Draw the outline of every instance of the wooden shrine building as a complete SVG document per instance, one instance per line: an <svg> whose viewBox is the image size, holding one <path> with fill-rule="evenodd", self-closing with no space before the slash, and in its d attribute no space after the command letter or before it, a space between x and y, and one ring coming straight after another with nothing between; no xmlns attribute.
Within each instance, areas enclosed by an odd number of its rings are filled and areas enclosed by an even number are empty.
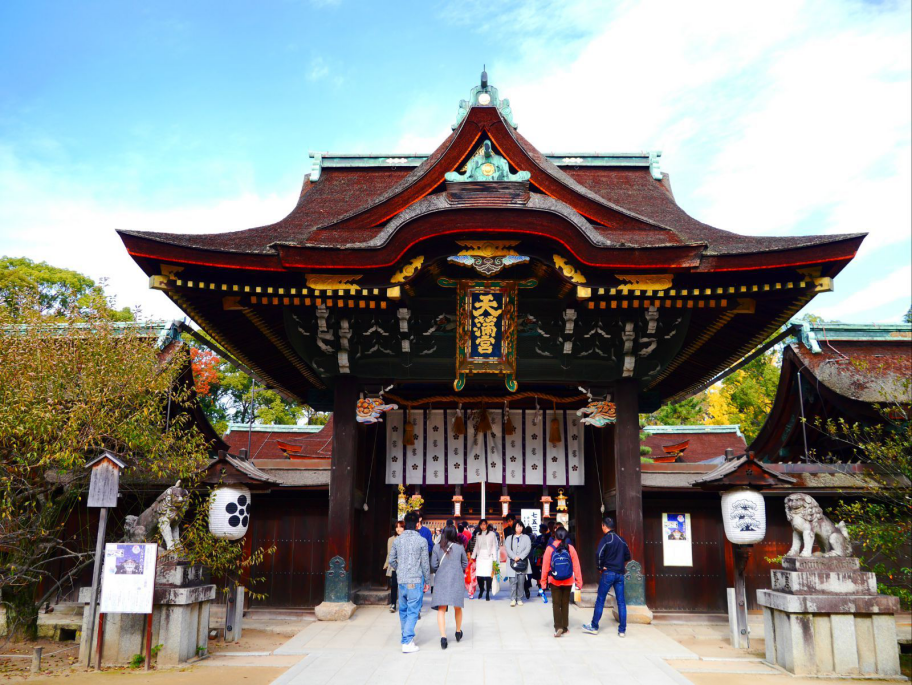
<svg viewBox="0 0 912 685"><path fill-rule="evenodd" d="M777 238L742 236L701 223L678 207L657 153L543 153L518 132L509 103L483 76L459 106L452 132L430 155L398 154L366 155L315 153L295 208L281 222L240 231L198 234L119 231L126 248L151 281L221 345L274 390L333 415L326 550L327 602L348 602L356 590L384 585L382 564L400 485L423 498L427 517L452 517L455 501L468 521L486 516L499 522L503 508L540 511L563 490L569 498L569 521L586 569L591 569L601 510L615 515L637 561L644 559L646 542L638 414L687 397L750 352L820 292L832 290L834 278L855 255L864 234Z"/></svg>

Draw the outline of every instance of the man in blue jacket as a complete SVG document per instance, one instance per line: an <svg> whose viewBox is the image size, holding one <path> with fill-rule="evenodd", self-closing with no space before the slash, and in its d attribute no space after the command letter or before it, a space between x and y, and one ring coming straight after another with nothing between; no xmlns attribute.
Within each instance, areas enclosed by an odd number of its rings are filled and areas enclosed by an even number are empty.
<svg viewBox="0 0 912 685"><path fill-rule="evenodd" d="M627 612L626 607L624 582L626 563L632 559L627 543L615 532L615 521L610 517L604 517L602 524L603 536L597 548L597 563L600 576L598 592L591 623L583 626L583 632L597 635L607 595L612 587L614 587L619 619L618 637L625 638Z"/></svg>

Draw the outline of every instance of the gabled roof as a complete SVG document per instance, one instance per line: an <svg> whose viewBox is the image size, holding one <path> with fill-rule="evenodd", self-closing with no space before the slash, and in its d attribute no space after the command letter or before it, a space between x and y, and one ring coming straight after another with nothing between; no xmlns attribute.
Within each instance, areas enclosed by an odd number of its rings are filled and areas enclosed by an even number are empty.
<svg viewBox="0 0 912 685"><path fill-rule="evenodd" d="M881 413L895 407L908 409L912 401L912 325L806 324L800 340L787 345L784 350L777 393L766 421L750 447L763 460L806 458L803 442L808 441L808 449L826 452L833 450L842 451L814 427L816 420L843 419L849 423L878 424L885 422Z"/></svg>
<svg viewBox="0 0 912 685"><path fill-rule="evenodd" d="M796 479L779 472L760 462L755 460L753 452L738 456L724 462L714 470L692 481L694 486L709 490L724 489L741 486L762 487L770 487L778 485L787 485L795 483Z"/></svg>
<svg viewBox="0 0 912 685"><path fill-rule="evenodd" d="M326 425L253 425L249 437L250 450L248 456L252 460L289 460L289 450L282 447L293 446L293 454L297 456L329 459L332 453L333 420L331 416ZM229 429L223 437L231 452L237 453L248 448L248 424L230 424Z"/></svg>
<svg viewBox="0 0 912 685"><path fill-rule="evenodd" d="M655 458L671 453L668 449L687 443L682 449L672 451L675 453L680 452L677 461L685 463L697 463L724 455L726 449L732 449L736 455L746 451L746 443L738 425L720 426L699 426L646 426L641 429L646 434L641 443L653 450L646 458Z"/></svg>
<svg viewBox="0 0 912 685"><path fill-rule="evenodd" d="M454 132L424 159L414 154L379 156L316 155L314 167L291 214L274 224L238 231L189 235L120 230L120 234L133 257L247 269L328 268L334 263L325 250L365 250L380 253L357 261L358 268L369 268L394 261L403 254L386 249L394 235L385 229L392 219L425 198L443 196L444 174L459 169L485 139L516 169L531 172L530 189L552 201L531 210L549 213L560 207L580 218L600 240L596 244L581 238L575 254L585 254L587 244L612 252L646 248L679 248L679 264L700 270L766 268L851 259L865 234L779 238L742 236L709 226L690 217L673 199L667 177L657 173L656 156L637 153L627 155L569 154L558 157L542 154L505 119L500 107L473 105ZM429 204L423 210L440 213L453 208ZM612 260L598 260L595 253L593 264L613 264ZM676 263L665 258L665 267ZM527 207L511 206L513 212ZM768 256L758 261L758 252Z"/></svg>

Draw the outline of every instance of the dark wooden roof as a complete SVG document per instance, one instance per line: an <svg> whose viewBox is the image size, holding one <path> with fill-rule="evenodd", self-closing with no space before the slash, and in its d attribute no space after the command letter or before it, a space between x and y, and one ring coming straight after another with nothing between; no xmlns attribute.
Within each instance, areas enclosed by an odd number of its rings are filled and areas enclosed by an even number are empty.
<svg viewBox="0 0 912 685"><path fill-rule="evenodd" d="M496 107L472 107L461 126L412 172L397 168L345 168L324 170L317 182L306 180L296 207L281 221L261 227L224 233L183 234L119 231L129 251L135 256L237 268L279 270L288 267L330 267L339 261L338 249L365 250L375 254L353 261L351 253L344 258L345 265L371 268L398 258L388 226L392 218L424 198L442 195L444 173L458 169L484 139L489 139L516 169L530 171L532 189L561 205L591 227L591 234L601 238L599 246L581 234L571 241L578 258L594 247L613 253L630 249L695 247L701 257L695 265L687 249L678 256L679 265L702 270L764 268L849 260L853 256L865 234L800 237L751 237L723 231L693 219L675 203L666 178L655 180L647 168L585 168L563 171L505 122ZM678 262L664 254L657 266L672 267ZM617 254L600 262L607 266L618 261ZM555 208L544 206L537 211L550 211ZM427 207L439 214L443 208Z"/></svg>
<svg viewBox="0 0 912 685"><path fill-rule="evenodd" d="M907 412L912 404L912 325L879 326L837 325L808 325L802 340L791 343L784 350L777 393L768 418L749 448L763 461L804 461L807 457L804 443L820 460L832 455L839 459L852 459L855 453L833 440L817 427L818 421L838 420L870 426L886 424L884 413L896 409Z"/></svg>
<svg viewBox="0 0 912 685"><path fill-rule="evenodd" d="M652 449L652 453L646 456L652 458L666 454L671 447L687 443L677 461L684 463L697 463L724 455L726 449L732 449L735 454L745 453L746 443L744 437L736 427L723 432L717 427L682 426L680 432L649 433L647 427L642 444Z"/></svg>

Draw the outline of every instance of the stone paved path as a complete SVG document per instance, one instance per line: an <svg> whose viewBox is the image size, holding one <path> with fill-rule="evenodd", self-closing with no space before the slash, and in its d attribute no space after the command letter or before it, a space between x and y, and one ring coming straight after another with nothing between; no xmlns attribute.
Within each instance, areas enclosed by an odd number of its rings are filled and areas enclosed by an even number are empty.
<svg viewBox="0 0 912 685"><path fill-rule="evenodd" d="M666 663L664 659L691 660L698 656L652 626L631 625L624 640L616 637L616 624L608 614L598 637L582 633L580 626L591 618L591 610L570 606L570 634L555 640L551 620L551 607L534 598L522 607L511 608L503 598L487 602L467 599L463 629L466 637L459 643L455 643L453 623L448 624L449 649L441 651L435 613L429 609L426 597L423 618L419 621L416 640L422 651L414 654L401 654L399 618L383 607L361 607L349 622L316 622L306 628L273 653L277 655L303 655L303 659L275 681L273 685L367 684L474 685L585 685L605 683L631 685L683 685L691 682Z"/></svg>

